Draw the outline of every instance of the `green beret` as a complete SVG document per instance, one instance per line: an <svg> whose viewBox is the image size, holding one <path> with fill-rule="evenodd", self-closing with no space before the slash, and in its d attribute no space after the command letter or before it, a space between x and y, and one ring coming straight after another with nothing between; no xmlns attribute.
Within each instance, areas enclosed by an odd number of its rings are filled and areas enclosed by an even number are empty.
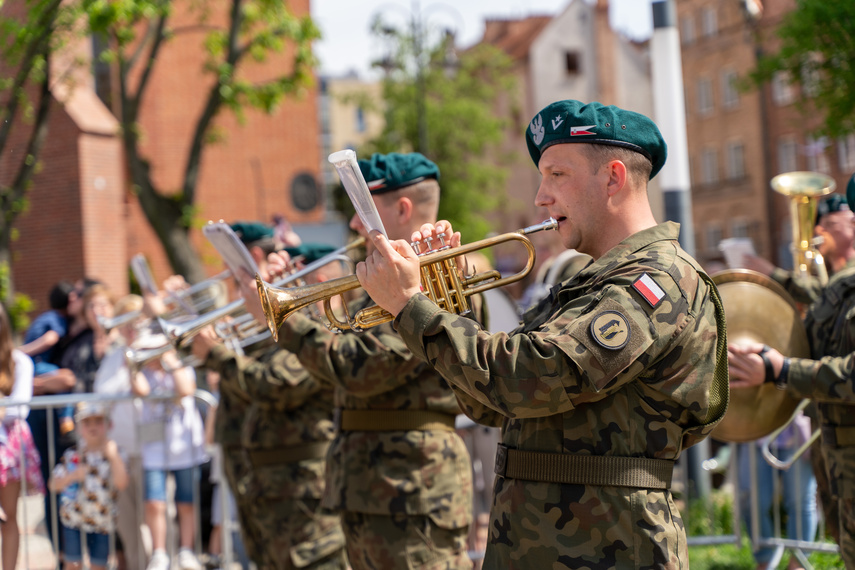
<svg viewBox="0 0 855 570"><path fill-rule="evenodd" d="M640 153L650 160L653 166L650 176L651 179L660 171L667 157L667 146L656 124L646 116L613 106L606 106L596 102L585 104L575 100L565 100L550 104L537 114L526 129L526 140L529 152L536 166L543 152L552 145L579 142L623 147Z"/></svg>
<svg viewBox="0 0 855 570"><path fill-rule="evenodd" d="M374 153L369 161L362 159L358 161L359 167L371 193L380 194L400 189L417 183L428 178L439 180L439 170L437 165L418 152L405 154L393 153L386 154Z"/></svg>
<svg viewBox="0 0 855 570"><path fill-rule="evenodd" d="M841 194L833 193L824 197L817 205L817 209L816 222L818 223L823 216L840 211L848 211L850 208L847 202L847 198L844 198ZM850 193L849 189L847 186L847 195ZM850 185L854 185L853 184L850 180ZM855 189L851 192L855 193Z"/></svg>
<svg viewBox="0 0 855 570"><path fill-rule="evenodd" d="M336 248L330 245L318 243L304 243L299 246L293 247L286 247L285 250L292 258L298 257L302 257L302 261L307 264L316 261L333 252Z"/></svg>
<svg viewBox="0 0 855 570"><path fill-rule="evenodd" d="M847 202L849 206L850 210L855 211L855 173L848 182L846 192Z"/></svg>
<svg viewBox="0 0 855 570"><path fill-rule="evenodd" d="M254 222L241 221L230 224L231 228L244 244L248 245L266 238L273 238L274 234L274 228L259 222Z"/></svg>

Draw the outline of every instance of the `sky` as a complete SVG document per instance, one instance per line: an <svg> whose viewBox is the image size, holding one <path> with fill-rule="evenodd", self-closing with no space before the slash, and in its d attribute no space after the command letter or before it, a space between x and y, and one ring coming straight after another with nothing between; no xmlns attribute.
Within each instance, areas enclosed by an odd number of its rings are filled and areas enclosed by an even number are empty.
<svg viewBox="0 0 855 570"><path fill-rule="evenodd" d="M572 2L584 0L459 0L448 2L437 0L311 0L312 17L321 30L323 38L315 44L315 52L321 62L321 74L339 76L354 70L363 78L375 77L379 72L370 68L370 61L381 58L386 48L380 40L371 36L370 25L375 15L382 12L386 21L403 27L408 23L414 10L420 13L425 27L436 32L445 28L456 30L459 46L466 47L473 45L482 37L485 18L520 18L535 15L556 15ZM610 15L612 27L635 39L648 39L652 32L651 0L611 0Z"/></svg>

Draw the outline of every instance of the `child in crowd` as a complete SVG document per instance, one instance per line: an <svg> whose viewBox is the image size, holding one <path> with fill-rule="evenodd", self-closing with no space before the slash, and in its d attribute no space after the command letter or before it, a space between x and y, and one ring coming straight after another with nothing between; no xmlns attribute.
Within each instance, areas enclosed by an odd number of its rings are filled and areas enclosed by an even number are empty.
<svg viewBox="0 0 855 570"><path fill-rule="evenodd" d="M32 358L34 365L34 377L54 371L59 368L52 360L56 345L67 334L69 317L68 310L69 302L82 297L82 288L78 289L70 282L63 280L54 285L49 294L49 299L50 310L43 312L35 318L25 333L23 340L24 344L18 349ZM60 434L65 435L73 430L73 406L68 406L57 411Z"/></svg>
<svg viewBox="0 0 855 570"><path fill-rule="evenodd" d="M128 480L125 466L116 443L107 437L109 426L109 407L101 403L79 402L75 409L75 421L78 428L79 442L77 446L68 449L54 468L49 483L51 490L60 493L60 510L61 532L63 536L64 570L78 570L82 563L82 541L85 536L92 570L106 569L110 547L110 535L115 529L117 491L125 488Z"/></svg>

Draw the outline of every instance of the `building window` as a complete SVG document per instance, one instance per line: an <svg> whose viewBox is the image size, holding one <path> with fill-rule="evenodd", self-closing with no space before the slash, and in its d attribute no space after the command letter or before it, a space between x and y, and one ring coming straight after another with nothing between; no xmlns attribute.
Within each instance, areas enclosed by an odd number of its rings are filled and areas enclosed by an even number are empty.
<svg viewBox="0 0 855 570"><path fill-rule="evenodd" d="M701 115L710 115L713 111L713 89L711 80L704 78L699 78L697 82L697 99L698 113Z"/></svg>
<svg viewBox="0 0 855 570"><path fill-rule="evenodd" d="M750 228L750 222L745 219L736 219L731 222L731 237L738 238L749 238Z"/></svg>
<svg viewBox="0 0 855 570"><path fill-rule="evenodd" d="M728 179L739 179L745 177L744 145L740 142L727 143L726 152L726 170Z"/></svg>
<svg viewBox="0 0 855 570"><path fill-rule="evenodd" d="M355 125L355 129L357 133L364 133L366 129L365 115L364 111L362 107L357 107L356 110Z"/></svg>
<svg viewBox="0 0 855 570"><path fill-rule="evenodd" d="M851 172L855 171L855 134L850 134L837 140L837 149L839 168L845 172Z"/></svg>
<svg viewBox="0 0 855 570"><path fill-rule="evenodd" d="M706 225L705 232L705 241L706 251L711 254L718 255L718 247L722 239L723 235L721 226L717 223Z"/></svg>
<svg viewBox="0 0 855 570"><path fill-rule="evenodd" d="M806 97L815 97L819 90L821 56L816 53L811 53L806 56L802 65L800 74L803 92Z"/></svg>
<svg viewBox="0 0 855 570"><path fill-rule="evenodd" d="M798 162L797 157L798 145L792 137L784 137L779 140L778 145L778 173L792 172L798 170Z"/></svg>
<svg viewBox="0 0 855 570"><path fill-rule="evenodd" d="M706 7L701 12L701 35L704 37L710 37L716 35L718 30L717 25L717 15L714 7Z"/></svg>
<svg viewBox="0 0 855 570"><path fill-rule="evenodd" d="M826 151L828 144L826 137L820 137L816 140L813 136L807 135L806 142L804 149L804 153L806 157L807 166L807 170L825 173L830 173L830 165Z"/></svg>
<svg viewBox="0 0 855 570"><path fill-rule="evenodd" d="M712 148L707 148L701 152L701 184L712 184L718 182L718 159L716 149Z"/></svg>
<svg viewBox="0 0 855 570"><path fill-rule="evenodd" d="M565 72L569 75L578 75L580 72L580 60L579 53L574 51L565 52Z"/></svg>
<svg viewBox="0 0 855 570"><path fill-rule="evenodd" d="M795 91L788 73L783 71L778 71L773 76L771 85L772 89L772 98L775 104L779 106L789 105L795 100Z"/></svg>
<svg viewBox="0 0 855 570"><path fill-rule="evenodd" d="M738 106L739 102L739 94L736 87L737 73L731 70L722 72L722 106L726 108L733 108Z"/></svg>
<svg viewBox="0 0 855 570"><path fill-rule="evenodd" d="M680 34L683 45L691 45L695 40L695 28L694 19L690 16L684 16L680 22Z"/></svg>

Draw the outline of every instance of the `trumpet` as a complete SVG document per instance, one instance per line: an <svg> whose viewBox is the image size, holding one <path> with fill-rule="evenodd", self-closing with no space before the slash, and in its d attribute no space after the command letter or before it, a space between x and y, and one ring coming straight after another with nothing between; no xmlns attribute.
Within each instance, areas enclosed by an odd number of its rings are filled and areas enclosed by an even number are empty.
<svg viewBox="0 0 855 570"><path fill-rule="evenodd" d="M185 347L195 335L207 326L229 316L235 315L245 311L245 303L243 299L238 299L224 306L205 313L199 317L188 320L167 320L163 318L157 318L160 328L171 344L177 347ZM301 269L277 281L274 285L280 287L302 280L309 274L330 263L338 261L353 264L352 260L345 254L350 250L362 246L365 240L360 237L350 242L344 246L307 265ZM269 336L269 332L259 326L246 312L237 318L238 322L232 324L232 330L236 332L240 338L253 338L257 342Z"/></svg>
<svg viewBox="0 0 855 570"><path fill-rule="evenodd" d="M490 289L507 285L523 279L532 269L535 259L535 248L526 236L531 233L558 228L556 220L550 218L544 222L515 231L454 248L444 245L436 250L420 253L417 244L412 244L420 258L421 278L422 287L426 295L439 306L447 311L464 314L469 311L468 297ZM278 340L278 330L287 318L296 311L322 300L326 316L333 329L359 331L388 322L395 318L392 314L376 305L360 310L352 318L347 312L345 303L345 321L340 320L333 312L330 302L332 298L361 287L358 278L354 275L331 280L313 285L283 289L266 283L256 274L256 284L269 329L274 339ZM527 249L528 259L525 267L513 275L503 278L497 270L484 271L461 279L454 260L459 256L511 241L518 241Z"/></svg>

